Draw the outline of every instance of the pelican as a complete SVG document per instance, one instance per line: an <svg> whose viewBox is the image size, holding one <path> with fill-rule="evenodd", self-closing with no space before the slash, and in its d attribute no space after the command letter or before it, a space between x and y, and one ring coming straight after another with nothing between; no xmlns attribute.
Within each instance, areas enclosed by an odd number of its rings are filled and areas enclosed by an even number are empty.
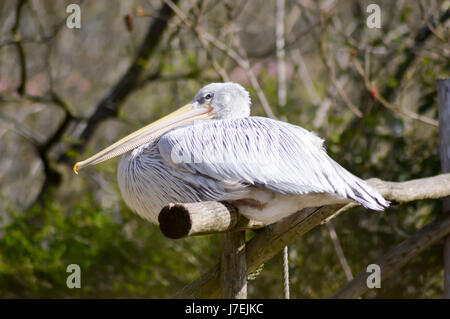
<svg viewBox="0 0 450 319"><path fill-rule="evenodd" d="M118 184L125 203L141 217L157 224L159 211L170 203L182 203L206 201L226 201L236 206L241 214L248 218L271 224L306 207L317 207L331 204L356 202L368 209L382 212L390 203L362 180L345 169L327 155L321 138L301 127L284 122L263 117L250 116L250 94L239 84L228 82L224 83L212 83L201 88L189 104L155 122L136 131L89 158L74 165L75 174L81 169L121 155L118 167Z"/></svg>

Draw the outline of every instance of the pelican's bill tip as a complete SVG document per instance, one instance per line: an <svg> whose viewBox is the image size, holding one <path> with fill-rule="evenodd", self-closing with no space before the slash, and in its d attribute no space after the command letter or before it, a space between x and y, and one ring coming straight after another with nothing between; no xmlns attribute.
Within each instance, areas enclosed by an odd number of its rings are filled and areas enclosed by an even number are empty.
<svg viewBox="0 0 450 319"><path fill-rule="evenodd" d="M78 167L79 163L77 163L73 166L73 170L76 175L78 175Z"/></svg>

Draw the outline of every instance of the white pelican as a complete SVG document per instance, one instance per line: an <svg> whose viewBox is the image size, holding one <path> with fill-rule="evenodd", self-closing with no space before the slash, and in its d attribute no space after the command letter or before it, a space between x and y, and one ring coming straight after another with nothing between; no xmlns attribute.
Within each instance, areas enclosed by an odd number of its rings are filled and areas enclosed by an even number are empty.
<svg viewBox="0 0 450 319"><path fill-rule="evenodd" d="M158 223L158 214L166 204L178 202L182 203L204 201L227 201L235 205L243 216L271 224L303 208L354 201L369 209L380 211L389 206L389 202L362 180L345 169L328 156L323 146L323 140L301 127L263 117L250 117L250 95L239 83L211 83L202 88L190 103L167 116L127 136L93 156L74 165L74 172L123 154L118 167L118 182L123 198L128 206L142 217L154 223Z"/></svg>

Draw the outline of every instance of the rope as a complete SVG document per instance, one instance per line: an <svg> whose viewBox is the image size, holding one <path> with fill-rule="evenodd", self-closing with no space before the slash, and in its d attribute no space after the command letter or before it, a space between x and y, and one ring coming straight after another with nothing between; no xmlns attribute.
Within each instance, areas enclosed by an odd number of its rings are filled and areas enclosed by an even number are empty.
<svg viewBox="0 0 450 319"><path fill-rule="evenodd" d="M289 261L288 250L288 246L285 246L283 250L283 286L284 298L286 299L290 299L290 295L289 276Z"/></svg>

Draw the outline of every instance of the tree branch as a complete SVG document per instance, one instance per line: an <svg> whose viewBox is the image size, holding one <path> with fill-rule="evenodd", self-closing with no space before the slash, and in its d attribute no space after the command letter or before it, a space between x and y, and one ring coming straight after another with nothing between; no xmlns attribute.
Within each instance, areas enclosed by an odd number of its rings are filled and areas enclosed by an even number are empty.
<svg viewBox="0 0 450 319"><path fill-rule="evenodd" d="M244 56L243 52L238 53L224 43L220 41L215 37L206 32L192 22L182 10L171 0L165 0L165 3L169 5L184 24L188 28L192 29L197 36L199 40L204 45L209 44L221 51L229 57L245 71L249 80L254 88L261 103L268 117L272 118L276 118L272 111L266 98L253 72L249 61L246 56ZM218 72L223 77L227 77L220 71L220 67L215 63L215 68L219 68Z"/></svg>
<svg viewBox="0 0 450 319"><path fill-rule="evenodd" d="M330 221L326 223L326 224L329 231L329 234L333 244L335 250L342 267L346 276L348 281L352 280L353 279L353 275L350 267L344 254L343 250L341 246L334 226L331 221Z"/></svg>
<svg viewBox="0 0 450 319"><path fill-rule="evenodd" d="M367 180L367 183L378 191L384 197L389 200L399 202L409 202L418 200L443 198L450 195L450 173L442 174L432 177L418 179L402 182L389 182L374 178Z"/></svg>
<svg viewBox="0 0 450 319"><path fill-rule="evenodd" d="M115 116L118 112L122 103L127 97L139 84L139 77L145 69L148 60L152 56L161 40L169 21L173 14L172 9L167 4L163 4L157 15L165 19L154 19L150 24L146 35L142 43L134 60L125 73L111 90L97 105L94 112L83 125L85 125L80 134L78 142L72 144L67 148L65 148L63 152L58 158L58 162L69 162L70 159L64 154L69 148L78 151L82 151L87 141L93 134L98 125L103 121L108 118ZM174 0L176 3L178 0Z"/></svg>
<svg viewBox="0 0 450 319"><path fill-rule="evenodd" d="M409 68L414 62L416 59L418 50L423 47L426 41L432 34L432 32L429 27L428 24L435 28L439 24L444 24L446 20L450 18L450 9L447 9L439 18L437 22L433 20L427 22L427 24L420 29L417 33L414 39L414 43L411 48L407 51L407 55L401 64L397 68L395 73L393 77L399 81L403 78ZM392 100L395 91L392 87L387 85L381 94L388 101Z"/></svg>

